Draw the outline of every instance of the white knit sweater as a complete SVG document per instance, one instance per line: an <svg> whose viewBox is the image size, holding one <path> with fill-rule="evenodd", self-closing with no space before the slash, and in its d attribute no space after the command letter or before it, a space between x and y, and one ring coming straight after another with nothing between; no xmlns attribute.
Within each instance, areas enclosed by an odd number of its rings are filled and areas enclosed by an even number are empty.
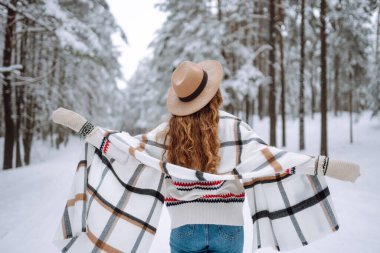
<svg viewBox="0 0 380 253"><path fill-rule="evenodd" d="M241 180L198 181L184 180L172 177L167 175L164 181L166 189L165 203L171 218L171 229L187 224L216 224L244 226L243 211L243 206L245 198L245 190ZM314 169L315 158L300 165L296 166L296 171L310 171ZM288 174L292 174L291 170Z"/></svg>
<svg viewBox="0 0 380 253"><path fill-rule="evenodd" d="M241 226L244 224L243 215L243 206L245 198L245 191L242 180L195 181L181 179L166 175L164 182L166 188L165 203L171 218L171 229L187 224L212 224L235 225ZM235 133L227 133L224 131L233 131L234 129L230 127L226 127L226 123L223 117L231 117L232 115L220 110L219 115L221 117L219 121L218 134L220 138L220 142L226 141L222 136L233 136ZM297 171L303 173L309 173L314 170L315 162L315 157L292 170L288 170L288 174L293 174ZM221 166L217 168L217 174L222 174L227 172L230 167L225 165L235 163L235 161L225 161L222 155ZM163 148L156 152L155 157L162 157ZM166 124L164 123L157 127L163 129ZM225 152L222 148L219 152ZM166 161L166 153L164 156Z"/></svg>

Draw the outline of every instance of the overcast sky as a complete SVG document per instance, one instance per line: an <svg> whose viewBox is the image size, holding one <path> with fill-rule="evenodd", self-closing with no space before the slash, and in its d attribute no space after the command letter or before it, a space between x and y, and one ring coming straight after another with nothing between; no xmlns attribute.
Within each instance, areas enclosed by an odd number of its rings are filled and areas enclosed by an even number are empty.
<svg viewBox="0 0 380 253"><path fill-rule="evenodd" d="M109 4L111 12L113 13L118 23L123 29L127 36L129 45L124 45L119 38L115 37L114 40L117 45L122 45L121 47L122 55L119 62L122 64L122 71L126 80L128 80L134 72L139 62L142 58L150 53L147 47L154 37L155 31L160 28L165 19L166 15L153 6L154 4L161 1L155 0L107 0ZM118 83L118 88L124 88L126 85L124 81L120 80Z"/></svg>

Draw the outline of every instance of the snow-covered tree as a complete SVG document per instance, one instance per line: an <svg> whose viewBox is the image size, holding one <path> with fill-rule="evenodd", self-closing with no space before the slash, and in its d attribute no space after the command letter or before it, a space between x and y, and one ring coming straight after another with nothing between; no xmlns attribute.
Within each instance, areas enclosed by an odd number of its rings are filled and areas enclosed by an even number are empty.
<svg viewBox="0 0 380 253"><path fill-rule="evenodd" d="M121 114L123 108L124 94L117 89L116 80L122 77L118 60L119 53L113 45L111 36L117 33L126 41L126 37L114 19L105 0L92 1L88 0L75 1L67 0L41 0L33 1L29 0L17 1L0 1L0 8L2 12L9 13L15 17L11 30L3 15L0 18L1 31L14 31L12 34L2 33L4 39L1 43L3 52L11 52L12 56L6 55L1 69L6 70L12 68L12 71L5 71L1 80L10 83L2 88L8 89L1 104L7 109L3 116L5 125L15 125L12 129L13 133L7 128L3 134L10 144L4 148L4 168L13 167L12 163L13 143L16 142L16 166L30 163L30 155L33 139L50 137L51 145L58 147L63 142L67 142L70 131L53 123L51 119L51 112L61 106L77 111L92 120L97 124L116 129L122 125ZM22 66L16 70L11 66ZM13 42L7 44L8 39Z"/></svg>
<svg viewBox="0 0 380 253"><path fill-rule="evenodd" d="M221 25L218 21L216 16L211 10L206 1L177 1L171 0L160 3L156 6L161 10L167 13L167 18L162 27L157 31L157 35L150 45L153 49L153 56L141 62L141 65L128 83L127 93L134 94L129 97L129 101L135 108L139 108L139 118L136 123L135 127L151 127L166 113L165 109L167 93L171 83L171 73L179 63L185 60L200 61L207 59L215 59L224 62L221 56L221 38L223 30Z"/></svg>
<svg viewBox="0 0 380 253"><path fill-rule="evenodd" d="M167 13L167 18L162 27L157 31L157 35L150 45L153 50L153 55L143 61L133 77L129 80L126 92L130 95L130 103L135 108L139 108L140 115L136 119L136 127L144 128L153 126L161 117L165 117L166 110L165 106L168 88L171 84L171 73L179 63L185 60L190 60L196 62L208 59L214 59L220 61L224 67L225 79L221 87L225 99L224 104L227 110L239 110L244 100L253 100L257 92L255 86L268 83L268 79L253 65L256 55L269 48L254 44L256 26L250 20L254 19L253 8L253 3L237 1L178 1L168 0L157 5L160 10ZM148 102L156 106L146 106Z"/></svg>
<svg viewBox="0 0 380 253"><path fill-rule="evenodd" d="M367 95L365 97L369 102L369 107L373 112L372 116L378 115L380 111L380 5L379 1L374 1L378 3L378 6L374 6L376 11L375 25L373 26L375 31L373 33L375 35L372 41L374 41L371 53L369 72L370 72L370 82Z"/></svg>

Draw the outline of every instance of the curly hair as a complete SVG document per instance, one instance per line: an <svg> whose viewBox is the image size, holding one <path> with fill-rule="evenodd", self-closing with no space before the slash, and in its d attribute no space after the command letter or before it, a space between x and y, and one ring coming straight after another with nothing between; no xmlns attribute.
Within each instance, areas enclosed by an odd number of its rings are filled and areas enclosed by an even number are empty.
<svg viewBox="0 0 380 253"><path fill-rule="evenodd" d="M220 88L209 103L201 109L194 113L184 116L171 115L167 126L161 134L164 136L164 143L167 144L168 149L162 154L162 160L167 151L167 161L174 164L214 174L216 174L218 165L219 165L221 159L218 153L220 145L218 135L219 109L222 105L223 101Z"/></svg>

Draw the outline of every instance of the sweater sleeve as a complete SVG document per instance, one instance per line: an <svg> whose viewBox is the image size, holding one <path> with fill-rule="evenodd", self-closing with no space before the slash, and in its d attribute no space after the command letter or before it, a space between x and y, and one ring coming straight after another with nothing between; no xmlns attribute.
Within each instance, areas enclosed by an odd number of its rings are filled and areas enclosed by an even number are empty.
<svg viewBox="0 0 380 253"><path fill-rule="evenodd" d="M118 133L120 132L108 129L97 126L91 133L85 137L85 142L89 143L95 147L109 160L115 160L120 163L124 164L128 159L129 155L128 150L129 147L121 141L110 141L110 136L114 133Z"/></svg>
<svg viewBox="0 0 380 253"><path fill-rule="evenodd" d="M312 157L307 161L294 167L286 169L285 171L290 174L299 174L318 175L322 175L334 178L340 180L344 181L348 181L355 182L356 178L360 176L360 166L354 163L336 159L331 159L327 156L318 156L316 157Z"/></svg>
<svg viewBox="0 0 380 253"><path fill-rule="evenodd" d="M160 141L155 141L155 134L166 126L164 122L152 130L146 133L143 133L132 136L127 132L108 129L98 126L92 131L90 135L86 136L85 141L93 145L109 160L114 160L124 165L129 159L131 155L135 156L135 150L145 153L152 158L160 160L162 156L165 146ZM152 166L160 171L162 170L156 166Z"/></svg>
<svg viewBox="0 0 380 253"><path fill-rule="evenodd" d="M298 174L319 175L330 175L328 174L327 173L328 169L331 169L331 164L329 164L329 157L325 156L321 156L313 157L315 156L310 156L310 158L306 161L291 168L289 168L285 169L286 172L290 174Z"/></svg>
<svg viewBox="0 0 380 253"><path fill-rule="evenodd" d="M295 166L294 167L285 169L285 171L289 174L304 174L315 175L316 160L318 160L314 157L312 157L307 161L305 162Z"/></svg>
<svg viewBox="0 0 380 253"><path fill-rule="evenodd" d="M360 166L351 162L335 159L330 159L328 156L320 155L313 156L297 152L293 152L273 146L267 144L248 124L243 121L237 121L235 128L239 130L238 131L236 143L241 143L236 156L241 159L241 163L237 168L237 172L240 174L248 173L265 169L267 167L272 167L275 173L282 173L286 172L290 174L322 175L327 176L341 180L354 182L358 176L360 176Z"/></svg>

